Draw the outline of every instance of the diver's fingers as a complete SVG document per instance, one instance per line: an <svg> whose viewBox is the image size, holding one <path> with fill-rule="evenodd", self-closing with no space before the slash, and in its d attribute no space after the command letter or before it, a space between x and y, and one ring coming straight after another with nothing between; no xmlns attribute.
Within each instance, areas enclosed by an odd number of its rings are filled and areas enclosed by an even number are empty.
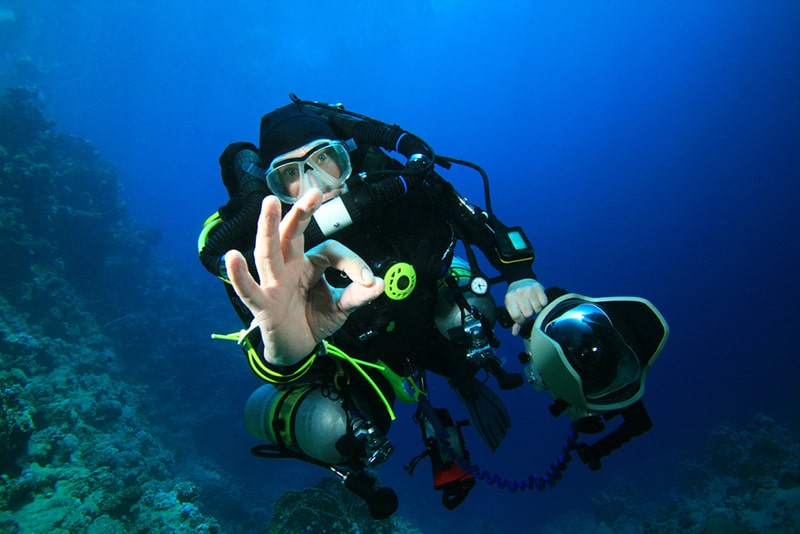
<svg viewBox="0 0 800 534"><path fill-rule="evenodd" d="M335 240L327 240L309 251L306 255L321 273L329 266L345 272L353 282L340 297L339 305L342 310L348 313L354 309L376 298L382 294L384 287L384 283L382 279L375 277L366 262L346 246Z"/></svg>
<svg viewBox="0 0 800 534"><path fill-rule="evenodd" d="M348 285L339 297L337 305L342 312L348 314L362 306L370 303L384 293L385 287L384 281L380 278L375 278L374 283L368 286L352 283Z"/></svg>
<svg viewBox="0 0 800 534"><path fill-rule="evenodd" d="M519 290L506 294L505 303L510 316L515 323L522 323L527 318L533 315L534 311L529 299L528 296Z"/></svg>
<svg viewBox="0 0 800 534"><path fill-rule="evenodd" d="M511 299L507 294L504 303L507 311L511 319L516 323L521 323L524 319L521 313L518 305L515 299Z"/></svg>
<svg viewBox="0 0 800 534"><path fill-rule="evenodd" d="M308 226L314 213L321 205L322 193L318 188L313 188L308 191L293 205L291 209L280 223L281 246L281 250L286 261L299 258L304 252L304 244L303 233Z"/></svg>
<svg viewBox="0 0 800 534"><path fill-rule="evenodd" d="M280 201L276 197L269 195L263 199L258 222L254 254L255 266L262 284L271 279L274 280L281 271L284 263L281 254L280 236L279 231L280 227L281 209Z"/></svg>
<svg viewBox="0 0 800 534"><path fill-rule="evenodd" d="M332 240L327 240L305 253L308 258L318 269L323 270L328 267L333 267L346 273L352 281L360 285L366 286L370 286L375 283L375 277L368 265L363 259L350 249L338 241Z"/></svg>
<svg viewBox="0 0 800 534"><path fill-rule="evenodd" d="M518 287L506 294L505 303L510 316L514 322L512 329L512 335L518 335L525 320L536 314L540 313L548 303L548 299L545 292L543 285L536 281L531 280L532 283Z"/></svg>
<svg viewBox="0 0 800 534"><path fill-rule="evenodd" d="M535 298L533 302L533 306L534 312L538 314L548 303L548 298L546 294L544 286L540 283L536 283L533 289L534 295Z"/></svg>
<svg viewBox="0 0 800 534"><path fill-rule="evenodd" d="M224 258L225 262L226 270L236 293L248 307L254 315L261 309L262 303L260 299L261 295L260 288L248 270L247 263L243 255L238 250L231 250L225 254Z"/></svg>
<svg viewBox="0 0 800 534"><path fill-rule="evenodd" d="M517 299L519 310L521 317L519 323L530 317L534 315L534 307L530 298L524 297L526 298L519 298Z"/></svg>

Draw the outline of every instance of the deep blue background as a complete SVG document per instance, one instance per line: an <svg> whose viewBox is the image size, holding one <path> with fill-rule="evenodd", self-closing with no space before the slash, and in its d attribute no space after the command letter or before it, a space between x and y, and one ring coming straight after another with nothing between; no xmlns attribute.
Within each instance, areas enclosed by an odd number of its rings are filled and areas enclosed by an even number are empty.
<svg viewBox="0 0 800 534"><path fill-rule="evenodd" d="M539 279L591 296L638 295L651 299L669 320L673 336L649 378L646 401L657 427L609 459L600 474L575 465L561 488L546 495L513 495L479 487L463 509L448 514L437 505L425 472L409 479L398 468L418 450L419 438L409 422L400 423L390 437L400 449L382 476L401 493L401 512L431 530L478 521L509 527L545 520L561 509L588 508L591 492L621 475L653 477L647 462L669 463L677 451L700 452L710 428L722 421L743 421L762 411L791 428L800 429L800 369L796 339L800 154L800 6L796 1L614 2L435 1L375 2L233 2L189 1L149 2L17 2L26 13L27 33L3 58L5 83L15 80L7 64L24 49L44 71L35 83L59 129L91 139L105 158L118 166L129 210L142 225L161 228L164 238L157 251L190 277L208 278L210 313L219 312L222 332L236 325L216 283L196 261L196 235L204 218L226 201L216 159L229 141L257 141L260 115L287 102L289 91L308 99L344 103L349 109L400 125L426 139L439 153L476 161L490 173L495 211L506 223L523 225L536 246ZM492 457L469 435L478 463L513 475L542 472L560 446L567 424L546 414L547 398L527 390L512 395L515 427L500 456ZM208 433L235 437L224 441L245 483L266 487L265 499L320 474L282 466L269 478L271 467L245 456L250 443L239 428L221 427ZM483 201L478 175L465 173L448 176L474 202ZM231 364L241 366L243 389L230 395L232 404L240 404L254 385L243 362L232 353ZM519 350L515 340L504 345L510 358Z"/></svg>

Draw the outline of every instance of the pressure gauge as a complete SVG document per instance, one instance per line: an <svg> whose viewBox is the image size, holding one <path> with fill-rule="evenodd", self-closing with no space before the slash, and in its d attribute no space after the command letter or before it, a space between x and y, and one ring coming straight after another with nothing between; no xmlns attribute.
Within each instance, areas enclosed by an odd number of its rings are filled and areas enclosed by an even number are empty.
<svg viewBox="0 0 800 534"><path fill-rule="evenodd" d="M475 295L482 296L488 292L489 288L489 284L487 279L483 277L479 276L474 276L470 281L470 289Z"/></svg>

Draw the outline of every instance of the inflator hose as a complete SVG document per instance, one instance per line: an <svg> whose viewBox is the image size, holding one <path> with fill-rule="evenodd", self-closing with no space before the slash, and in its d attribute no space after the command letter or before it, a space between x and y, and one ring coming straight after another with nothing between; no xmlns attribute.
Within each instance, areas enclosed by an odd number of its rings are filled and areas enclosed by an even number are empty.
<svg viewBox="0 0 800 534"><path fill-rule="evenodd" d="M390 125L373 119L359 118L345 111L340 111L311 102L301 101L306 106L322 116L345 138L352 138L360 145L376 145L390 151L395 151L407 157L420 153L428 157L432 162L435 156L430 147L426 143L416 136L395 125Z"/></svg>
<svg viewBox="0 0 800 534"><path fill-rule="evenodd" d="M200 254L201 262L207 270L216 276L223 276L224 255L243 237L252 234L257 225L258 217L260 213L262 200L269 192L264 181L252 174L248 173L246 169L258 162L258 154L250 149L242 149L235 155L233 168L238 184L238 191L242 198L240 206L235 209L229 209L221 208L222 221L210 232ZM249 247L245 255L249 266L253 264L253 247Z"/></svg>

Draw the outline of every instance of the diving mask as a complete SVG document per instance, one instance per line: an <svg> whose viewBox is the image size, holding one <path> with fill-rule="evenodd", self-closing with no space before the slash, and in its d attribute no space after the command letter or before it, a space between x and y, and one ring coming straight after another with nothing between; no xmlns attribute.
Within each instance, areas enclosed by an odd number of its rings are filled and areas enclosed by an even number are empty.
<svg viewBox="0 0 800 534"><path fill-rule="evenodd" d="M567 402L569 415L576 419L593 412L605 412L629 406L642 396L647 372L666 343L668 327L663 317L651 303L638 297L620 297L590 298L575 294L566 294L550 303L537 317L530 337L524 342L531 359L526 371L529 380L537 390L549 390L554 397Z"/></svg>
<svg viewBox="0 0 800 534"><path fill-rule="evenodd" d="M352 170L348 150L343 142L336 140L320 139L312 142L302 147L274 159L266 172L266 181L272 193L285 203L293 204L309 189L316 187L324 194L342 187L350 175Z"/></svg>

